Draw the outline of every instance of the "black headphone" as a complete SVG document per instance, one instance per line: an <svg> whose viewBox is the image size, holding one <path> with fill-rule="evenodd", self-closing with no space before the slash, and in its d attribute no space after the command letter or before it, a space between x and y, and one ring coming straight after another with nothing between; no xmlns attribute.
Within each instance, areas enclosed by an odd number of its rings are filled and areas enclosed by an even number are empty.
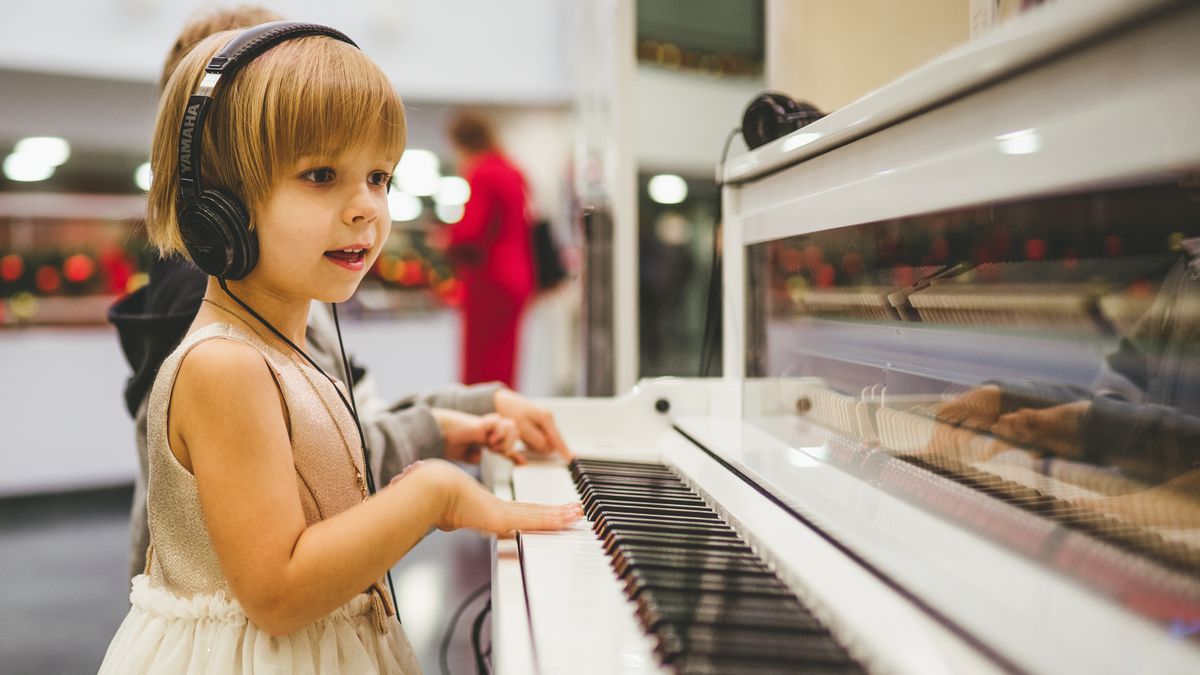
<svg viewBox="0 0 1200 675"><path fill-rule="evenodd" d="M284 41L307 36L327 36L358 47L349 37L335 29L317 24L277 21L249 28L233 39L209 61L196 92L189 97L178 135L178 169L180 184L180 198L177 217L184 245L194 263L207 274L223 279L238 280L248 275L258 260L258 238L250 229L250 214L241 199L227 190L216 188L205 189L201 181L201 153L204 124L213 102L216 88L223 76L231 80L243 66L272 47Z"/></svg>
<svg viewBox="0 0 1200 675"><path fill-rule="evenodd" d="M825 116L819 109L805 102L798 102L781 93L768 91L759 95L749 104L744 113L741 128L744 140L750 149L762 146Z"/></svg>

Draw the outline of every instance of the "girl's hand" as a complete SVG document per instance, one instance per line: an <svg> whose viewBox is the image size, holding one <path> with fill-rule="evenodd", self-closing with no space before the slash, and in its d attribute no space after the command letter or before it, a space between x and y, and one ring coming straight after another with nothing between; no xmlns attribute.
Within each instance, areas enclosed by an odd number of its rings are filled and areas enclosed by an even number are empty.
<svg viewBox="0 0 1200 675"><path fill-rule="evenodd" d="M519 464L526 463L525 457L514 448L518 435L516 423L493 413L482 416L477 416L450 410L434 409L432 413L437 423L445 441L444 455L446 459L474 464L479 462L483 450L487 449L500 454Z"/></svg>
<svg viewBox="0 0 1200 675"><path fill-rule="evenodd" d="M403 474L392 481L402 490L406 481L413 480L431 481L440 500L434 523L439 530L450 531L465 528L501 535L517 530L528 531L549 531L565 529L581 517L584 511L578 502L560 505L543 505L502 500L489 492L473 478L457 467L447 462L435 459L423 461L413 465Z"/></svg>

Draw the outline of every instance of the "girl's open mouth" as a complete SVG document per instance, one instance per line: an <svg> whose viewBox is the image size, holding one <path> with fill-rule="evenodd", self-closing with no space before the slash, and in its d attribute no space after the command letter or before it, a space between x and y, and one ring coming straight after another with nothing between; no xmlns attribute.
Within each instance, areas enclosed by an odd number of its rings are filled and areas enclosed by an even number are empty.
<svg viewBox="0 0 1200 675"><path fill-rule="evenodd" d="M364 268L365 260L367 249L360 247L354 247L343 249L333 250L324 252L324 256L332 262L348 269L357 271Z"/></svg>

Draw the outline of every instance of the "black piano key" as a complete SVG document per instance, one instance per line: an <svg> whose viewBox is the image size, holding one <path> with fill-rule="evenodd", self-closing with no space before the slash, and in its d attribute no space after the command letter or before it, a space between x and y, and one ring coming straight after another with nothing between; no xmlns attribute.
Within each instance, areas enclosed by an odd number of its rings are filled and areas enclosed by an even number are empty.
<svg viewBox="0 0 1200 675"><path fill-rule="evenodd" d="M654 592L653 597L639 600L646 600L667 609L691 608L699 612L723 611L736 612L744 611L765 612L791 612L809 615L808 610L794 597L731 596L726 594L712 593L699 593L668 589L661 589Z"/></svg>
<svg viewBox="0 0 1200 675"><path fill-rule="evenodd" d="M657 555L650 553L630 554L614 557L613 566L619 576L624 576L626 570L645 568L654 569L667 569L683 571L706 571L732 573L747 575L771 575L775 573L760 562L750 559L724 558L709 557L689 559L683 556Z"/></svg>
<svg viewBox="0 0 1200 675"><path fill-rule="evenodd" d="M648 492L674 494L682 496L697 496L695 491L675 481L638 479L624 479L596 480L588 478L584 478L577 483L582 488L590 488L600 491L644 491Z"/></svg>
<svg viewBox="0 0 1200 675"><path fill-rule="evenodd" d="M676 573L659 570L643 570L630 576L626 585L626 594L635 599L643 593L652 593L658 590L671 590L743 596L790 597L792 592L774 577L753 577L733 576L708 573Z"/></svg>
<svg viewBox="0 0 1200 675"><path fill-rule="evenodd" d="M744 562L748 561L761 562L753 552L740 549L731 551L721 550L707 550L663 545L654 543L644 544L633 542L626 542L613 555L615 561L624 560L627 556L650 555L670 556L680 560L692 560L697 562L716 561Z"/></svg>
<svg viewBox="0 0 1200 675"><path fill-rule="evenodd" d="M856 664L798 664L751 660L752 659L718 657L710 655L689 654L679 657L671 663L677 675L861 675L865 671Z"/></svg>
<svg viewBox="0 0 1200 675"><path fill-rule="evenodd" d="M588 458L577 458L570 463L574 467L594 467L599 469L612 468L621 468L655 470L662 470L669 471L671 470L659 463L651 462L644 462L620 460L600 460Z"/></svg>
<svg viewBox="0 0 1200 675"><path fill-rule="evenodd" d="M665 601L660 592L639 599L637 612L644 625L652 631L660 622L716 626L736 626L770 628L804 632L822 632L826 630L816 619L802 609L779 603L762 602L757 604L742 602L736 606L711 603L692 604Z"/></svg>
<svg viewBox="0 0 1200 675"><path fill-rule="evenodd" d="M582 485L592 485L596 488L639 488L645 490L677 490L681 492L692 492L691 488L683 483L677 478L643 478L625 477L627 478L582 476L578 482Z"/></svg>
<svg viewBox="0 0 1200 675"><path fill-rule="evenodd" d="M735 539L739 538L735 532L727 527L718 527L702 525L693 523L659 522L648 522L632 520L614 519L608 519L598 525L597 530L603 537L614 531L631 532L692 534L704 536Z"/></svg>
<svg viewBox="0 0 1200 675"><path fill-rule="evenodd" d="M675 516L723 522L717 514L709 509L670 508L661 506L654 506L642 504L633 504L602 502L597 507L603 507L604 512L610 514L630 514L638 516Z"/></svg>
<svg viewBox="0 0 1200 675"><path fill-rule="evenodd" d="M644 578L646 574L669 572L685 575L711 575L715 577L734 579L775 579L774 573L769 570L761 570L750 568L736 568L717 566L706 566L670 567L660 563L636 561L619 566L614 566L614 570L620 579L627 580L634 576L640 576Z"/></svg>
<svg viewBox="0 0 1200 675"><path fill-rule="evenodd" d="M655 631L664 660L668 663L686 653L750 659L793 664L852 665L853 661L842 647L830 635L813 633L788 635L784 639L774 633L755 629L728 627L719 630L709 626L676 626L672 624L661 624Z"/></svg>
<svg viewBox="0 0 1200 675"><path fill-rule="evenodd" d="M720 572L722 568L732 572L766 574L775 574L769 567L754 555L736 557L703 555L703 550L693 555L678 555L658 550L637 550L625 548L621 550L619 556L613 558L613 568L619 572L624 567L635 566L659 567L669 569L713 569Z"/></svg>
<svg viewBox="0 0 1200 675"><path fill-rule="evenodd" d="M731 529L724 521L704 514L688 514L682 512L678 514L639 513L621 512L612 512L602 504L598 509L597 517L593 520L594 524L600 525L607 522L622 523L632 521L648 523L657 523Z"/></svg>
<svg viewBox="0 0 1200 675"><path fill-rule="evenodd" d="M639 533L619 533L611 533L604 539L605 549L611 554L616 547L627 544L656 545L669 546L675 548L687 548L716 551L739 552L749 553L753 550L747 545L736 540L680 534L660 535L654 535Z"/></svg>
<svg viewBox="0 0 1200 675"><path fill-rule="evenodd" d="M697 497L666 495L645 492L582 490L583 500L589 503L600 502L610 502L616 504L621 504L669 507L674 508L692 508L702 510L710 508L703 500Z"/></svg>

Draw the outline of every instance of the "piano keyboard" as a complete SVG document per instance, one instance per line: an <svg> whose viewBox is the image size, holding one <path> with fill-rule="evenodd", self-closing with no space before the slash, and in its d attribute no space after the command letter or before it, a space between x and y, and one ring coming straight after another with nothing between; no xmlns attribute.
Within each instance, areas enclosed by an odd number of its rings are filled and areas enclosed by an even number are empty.
<svg viewBox="0 0 1200 675"><path fill-rule="evenodd" d="M644 630L655 639L655 654L662 664L680 674L751 673L795 673L848 674L865 672L756 553L702 498L663 464L577 458L570 466L571 476L581 497L585 512L629 598L636 604L636 614Z"/></svg>

